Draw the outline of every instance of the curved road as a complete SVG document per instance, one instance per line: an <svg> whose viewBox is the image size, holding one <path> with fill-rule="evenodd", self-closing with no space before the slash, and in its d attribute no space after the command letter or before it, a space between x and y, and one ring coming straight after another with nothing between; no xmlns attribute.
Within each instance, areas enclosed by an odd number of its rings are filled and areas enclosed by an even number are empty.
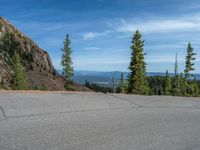
<svg viewBox="0 0 200 150"><path fill-rule="evenodd" d="M0 150L200 150L200 98L184 98L176 97L154 96L141 96L131 95L109 94L87 93L56 93L52 92L42 93L22 93L0 92Z"/></svg>

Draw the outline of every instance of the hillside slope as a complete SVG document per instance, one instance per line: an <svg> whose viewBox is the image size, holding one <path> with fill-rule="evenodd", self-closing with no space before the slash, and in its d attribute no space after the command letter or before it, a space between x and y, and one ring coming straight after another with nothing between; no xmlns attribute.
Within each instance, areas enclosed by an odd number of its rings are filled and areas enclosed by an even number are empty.
<svg viewBox="0 0 200 150"><path fill-rule="evenodd" d="M60 77L57 76L55 70L53 66L50 58L47 52L42 49L33 41L28 37L22 33L1 16L0 19L0 81L4 86L5 88L10 89L10 82L12 78L13 70L13 55L15 51L18 51L22 59L22 64L27 73L28 79L29 88L32 89L36 89L44 87L49 89L50 90L63 90L64 84L64 80Z"/></svg>

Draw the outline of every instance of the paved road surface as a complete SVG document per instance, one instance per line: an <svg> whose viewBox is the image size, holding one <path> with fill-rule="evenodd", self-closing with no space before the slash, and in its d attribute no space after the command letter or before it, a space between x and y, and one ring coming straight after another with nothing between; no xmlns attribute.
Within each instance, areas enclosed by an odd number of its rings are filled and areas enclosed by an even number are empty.
<svg viewBox="0 0 200 150"><path fill-rule="evenodd" d="M200 99L196 98L163 97L153 96L149 97L129 95L118 95L91 93L73 93L69 94L61 93L42 93L22 94L0 92L0 150L200 150Z"/></svg>

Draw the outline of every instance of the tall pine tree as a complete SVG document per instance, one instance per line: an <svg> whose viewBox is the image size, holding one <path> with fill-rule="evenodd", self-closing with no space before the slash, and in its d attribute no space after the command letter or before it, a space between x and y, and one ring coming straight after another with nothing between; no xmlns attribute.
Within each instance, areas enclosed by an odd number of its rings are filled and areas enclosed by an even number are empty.
<svg viewBox="0 0 200 150"><path fill-rule="evenodd" d="M61 64L63 66L63 70L62 74L64 77L66 81L66 84L72 83L73 72L72 61L71 57L72 51L70 46L71 42L68 33L64 42L63 41L64 45L64 48L61 50L63 51Z"/></svg>
<svg viewBox="0 0 200 150"><path fill-rule="evenodd" d="M143 51L144 41L142 40L142 36L140 32L137 30L134 35L132 39L132 44L131 49L132 51L131 56L131 60L129 68L130 69L129 80L129 91L130 93L146 95L150 92L146 76L146 65L144 55L145 55Z"/></svg>
<svg viewBox="0 0 200 150"><path fill-rule="evenodd" d="M191 76L192 77L193 76L190 72L194 70L195 70L193 66L195 65L193 64L195 63L191 62L195 60L195 57L193 57L197 54L193 52L194 48L193 50L191 43L188 43L187 52L187 54L185 60L185 68L184 72L185 74L185 78L189 80Z"/></svg>
<svg viewBox="0 0 200 150"><path fill-rule="evenodd" d="M171 93L171 89L172 87L171 82L171 78L168 72L168 70L166 70L166 75L165 75L163 88L165 96L166 95L170 95Z"/></svg>
<svg viewBox="0 0 200 150"><path fill-rule="evenodd" d="M195 58L194 56L197 54L193 52L194 48L193 50L191 43L188 43L187 52L187 54L185 60L185 68L184 72L185 80L186 93L184 94L189 95L196 95L193 93L195 93L194 91L195 85L194 83L190 81L193 76L191 73L191 71L195 70L193 60L194 62Z"/></svg>
<svg viewBox="0 0 200 150"><path fill-rule="evenodd" d="M20 56L16 51L13 58L14 60L13 59L14 63L14 72L12 82L12 86L13 90L27 90L28 88L27 79L26 72L24 70L22 65L21 64L21 60Z"/></svg>

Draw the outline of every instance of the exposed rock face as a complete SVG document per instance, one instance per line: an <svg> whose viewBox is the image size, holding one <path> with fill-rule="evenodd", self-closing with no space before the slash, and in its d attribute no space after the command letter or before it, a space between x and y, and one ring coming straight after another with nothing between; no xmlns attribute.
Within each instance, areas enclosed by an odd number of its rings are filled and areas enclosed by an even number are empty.
<svg viewBox="0 0 200 150"><path fill-rule="evenodd" d="M10 88L10 82L12 78L13 71L12 60L13 53L14 51L18 51L22 59L22 64L24 67L27 73L28 77L29 87L32 89L44 87L48 88L50 90L63 90L64 84L64 80L60 77L56 76L55 70L53 66L50 58L47 52L42 49L34 42L29 38L22 33L2 17L0 17L0 82L2 82L6 88Z"/></svg>

